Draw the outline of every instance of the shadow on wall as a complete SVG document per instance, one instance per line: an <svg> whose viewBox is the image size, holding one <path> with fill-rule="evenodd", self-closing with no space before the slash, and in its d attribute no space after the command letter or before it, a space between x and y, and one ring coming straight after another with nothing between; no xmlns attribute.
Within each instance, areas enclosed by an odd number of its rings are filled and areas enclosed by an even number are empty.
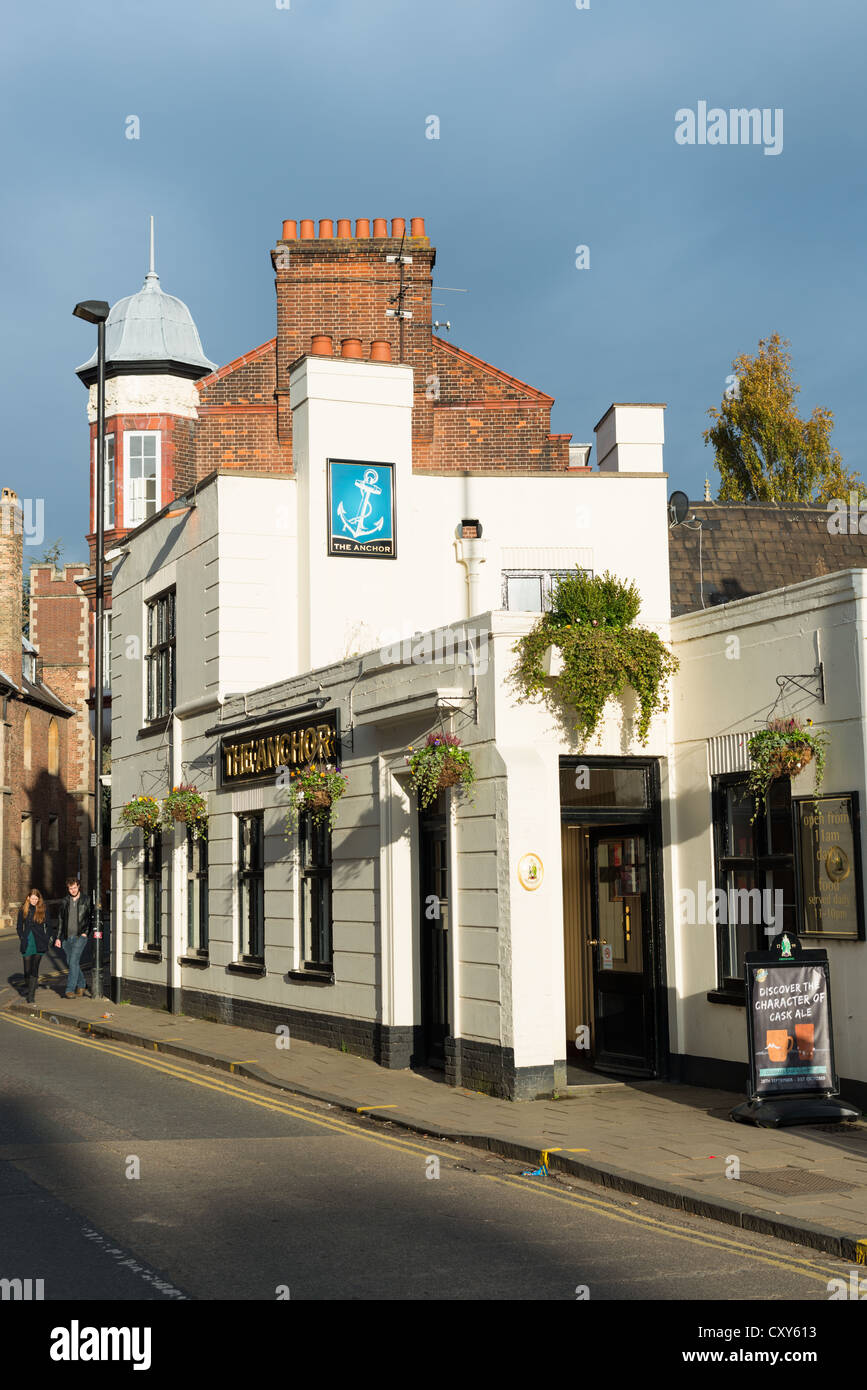
<svg viewBox="0 0 867 1390"><path fill-rule="evenodd" d="M85 859L91 831L91 816L84 808L84 827L79 820L82 809L77 798L70 794L61 775L54 775L42 770L27 793L28 834L22 831L18 902L22 902L30 886L39 888L46 900L62 898L65 893L65 880L68 875L78 875L85 889L89 870Z"/></svg>

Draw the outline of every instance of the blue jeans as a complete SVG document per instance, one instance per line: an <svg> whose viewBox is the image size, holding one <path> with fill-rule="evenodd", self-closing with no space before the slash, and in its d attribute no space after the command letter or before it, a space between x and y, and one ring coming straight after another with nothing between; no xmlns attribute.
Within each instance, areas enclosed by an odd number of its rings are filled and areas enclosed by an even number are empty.
<svg viewBox="0 0 867 1390"><path fill-rule="evenodd" d="M80 967L80 960L87 942L86 938L82 936L69 938L62 944L68 963L68 971L67 992L71 993L78 988L85 988L85 979Z"/></svg>

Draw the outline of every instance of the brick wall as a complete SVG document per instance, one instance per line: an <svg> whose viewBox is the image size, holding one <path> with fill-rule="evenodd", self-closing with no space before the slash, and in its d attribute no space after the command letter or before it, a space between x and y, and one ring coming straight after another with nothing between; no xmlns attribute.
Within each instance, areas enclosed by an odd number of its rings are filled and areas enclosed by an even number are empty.
<svg viewBox="0 0 867 1390"><path fill-rule="evenodd" d="M0 493L0 668L16 685L20 683L22 666L22 574L23 552L23 517L17 495L13 490L4 487Z"/></svg>
<svg viewBox="0 0 867 1390"><path fill-rule="evenodd" d="M431 327L431 284L436 254L427 237L408 237L403 247L413 264L404 266L404 305L414 316L404 321L387 317L400 287L400 266L386 258L400 254L399 237L281 240L273 254L277 300L277 336L198 382L201 399L198 422L176 421L176 487L179 494L220 466L290 475L292 471L289 375L293 364L310 350L313 335L331 336L335 357L340 355L343 338L360 338L365 359L374 340L389 342L393 361L406 363L414 369L413 459L416 472L542 472L567 471L569 435L551 435L550 416L553 398L478 358L434 336Z"/></svg>
<svg viewBox="0 0 867 1390"><path fill-rule="evenodd" d="M277 339L272 339L197 383L201 396L199 419L194 431L187 435L179 449L182 461L177 473L179 492L181 474L189 479L187 487L219 467L249 469L257 472L292 475L291 445L288 440L281 442L278 437L277 380ZM191 452L187 441L193 433L195 438Z"/></svg>
<svg viewBox="0 0 867 1390"><path fill-rule="evenodd" d="M68 795L64 813L63 841L67 857L66 872L78 870L80 848L83 886L88 886L88 849L91 824L93 781L93 742L90 713L87 703L91 690L89 623L89 604L77 581L85 577L89 571L85 565L68 565L58 572L51 565L31 566L31 639L38 648L43 680L56 695L76 712L68 722L60 772Z"/></svg>
<svg viewBox="0 0 867 1390"><path fill-rule="evenodd" d="M89 771L86 762L90 741L86 700L88 683L86 601L74 581L88 571L84 565L71 565L56 573L51 565L34 566L31 571L31 640L39 650L39 674L51 693L78 711L72 717L60 709L47 708L23 686L21 652L22 548L0 533L0 591L3 595L6 641L17 644L17 679L20 694L8 698L2 729L2 762L0 800L0 920L11 926L28 889L37 885L47 899L63 896L66 875L86 867L89 832Z"/></svg>
<svg viewBox="0 0 867 1390"><path fill-rule="evenodd" d="M291 413L289 401L289 374L292 364L309 351L313 334L331 335L335 355L340 355L342 338L360 338L364 358L369 358L371 341L388 341L393 360L413 366L415 386L413 433L422 449L429 449L433 433L433 402L426 396L427 382L434 372L431 321L431 283L436 254L427 237L407 237L402 251L412 257L412 264L404 266L404 307L412 311L413 319L403 321L403 348L401 352L401 320L387 317L387 310L399 307L392 301L400 286L401 266L388 263L387 257L399 254L401 238L379 237L372 238L318 239L280 242L274 255L277 301L277 360L278 432L281 440L291 441Z"/></svg>

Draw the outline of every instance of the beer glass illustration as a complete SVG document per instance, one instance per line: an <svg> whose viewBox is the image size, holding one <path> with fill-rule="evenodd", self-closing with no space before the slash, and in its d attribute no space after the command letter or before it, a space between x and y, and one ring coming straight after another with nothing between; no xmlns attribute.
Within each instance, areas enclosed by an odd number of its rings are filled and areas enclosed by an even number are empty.
<svg viewBox="0 0 867 1390"><path fill-rule="evenodd" d="M767 1030L766 1035L766 1042L769 1060L775 1063L786 1063L788 1053L794 1045L794 1039L784 1030Z"/></svg>
<svg viewBox="0 0 867 1390"><path fill-rule="evenodd" d="M812 1061L814 1056L814 1024L795 1024L795 1037L799 1061Z"/></svg>

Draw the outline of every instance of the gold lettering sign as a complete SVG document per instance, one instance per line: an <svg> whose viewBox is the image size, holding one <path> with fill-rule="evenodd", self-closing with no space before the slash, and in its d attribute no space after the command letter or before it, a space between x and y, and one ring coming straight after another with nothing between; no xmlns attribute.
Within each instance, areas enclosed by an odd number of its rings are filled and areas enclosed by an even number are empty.
<svg viewBox="0 0 867 1390"><path fill-rule="evenodd" d="M863 911L860 884L860 838L854 793L838 796L824 796L794 801L798 835L803 919L799 934L809 937L834 937L854 940L863 939Z"/></svg>
<svg viewBox="0 0 867 1390"><path fill-rule="evenodd" d="M340 759L336 712L320 718L320 722L295 721L263 733L253 732L248 736L239 730L220 744L221 783L223 787L241 784L273 782L280 767L296 768L309 763L335 763Z"/></svg>

